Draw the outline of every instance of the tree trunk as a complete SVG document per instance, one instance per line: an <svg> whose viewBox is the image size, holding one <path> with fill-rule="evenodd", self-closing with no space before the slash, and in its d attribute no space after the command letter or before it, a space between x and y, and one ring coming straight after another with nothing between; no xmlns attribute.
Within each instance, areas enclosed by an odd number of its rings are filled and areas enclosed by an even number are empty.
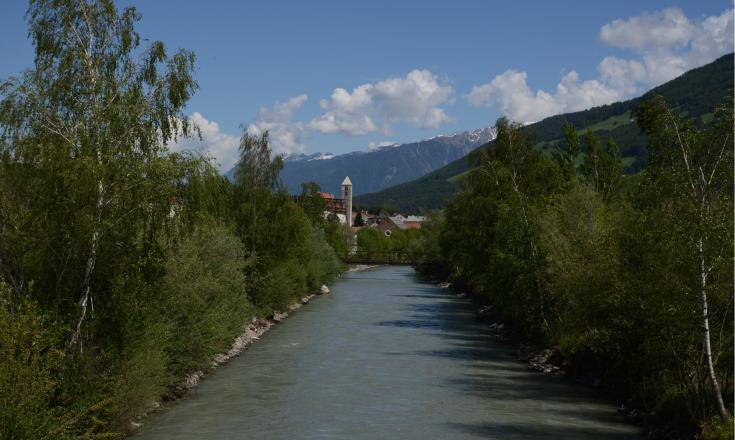
<svg viewBox="0 0 735 440"><path fill-rule="evenodd" d="M708 376L712 384L719 415L723 422L729 422L729 416L723 400L722 395L713 365L708 314L708 304L706 288L707 276L703 246L703 240L700 238L698 242L698 250L700 262L700 283L702 304L703 332L704 346L707 363Z"/></svg>
<svg viewBox="0 0 735 440"><path fill-rule="evenodd" d="M95 216L96 216L91 239L90 250L86 265L84 277L81 286L81 293L79 303L81 311L75 330L70 342L70 349L78 344L82 352L81 328L86 317L88 304L91 304L91 283L96 261L100 233L99 229L104 201L104 186L100 181L98 184L98 193Z"/></svg>

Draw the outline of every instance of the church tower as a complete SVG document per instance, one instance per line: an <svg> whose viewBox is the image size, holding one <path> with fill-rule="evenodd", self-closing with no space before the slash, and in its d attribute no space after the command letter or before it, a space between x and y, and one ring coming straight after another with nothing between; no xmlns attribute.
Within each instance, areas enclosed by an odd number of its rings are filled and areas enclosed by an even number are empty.
<svg viewBox="0 0 735 440"><path fill-rule="evenodd" d="M341 184L342 190L342 195L346 212L346 221L347 225L351 227L352 225L352 183L347 176Z"/></svg>

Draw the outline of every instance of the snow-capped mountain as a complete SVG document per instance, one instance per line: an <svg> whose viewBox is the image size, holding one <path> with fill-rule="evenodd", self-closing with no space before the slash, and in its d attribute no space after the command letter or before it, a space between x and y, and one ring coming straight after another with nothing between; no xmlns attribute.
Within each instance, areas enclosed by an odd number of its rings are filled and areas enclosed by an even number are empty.
<svg viewBox="0 0 735 440"><path fill-rule="evenodd" d="M311 154L294 154L288 155L283 158L285 163L306 161L323 160L333 159L335 155L331 153L324 153L318 152Z"/></svg>
<svg viewBox="0 0 735 440"><path fill-rule="evenodd" d="M468 154L472 150L493 139L495 135L493 128L484 128L448 135L443 135L413 143L371 146L367 151L360 151L339 155L328 153L299 154L286 157L281 176L291 193L300 193L303 182L314 181L320 185L323 191L339 194L341 180L347 175L353 181L353 195L373 192L417 178Z"/></svg>

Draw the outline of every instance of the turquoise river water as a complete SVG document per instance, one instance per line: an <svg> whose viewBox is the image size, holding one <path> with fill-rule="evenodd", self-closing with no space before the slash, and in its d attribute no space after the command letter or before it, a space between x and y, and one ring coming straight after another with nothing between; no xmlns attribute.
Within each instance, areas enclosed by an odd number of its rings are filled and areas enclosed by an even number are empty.
<svg viewBox="0 0 735 440"><path fill-rule="evenodd" d="M420 281L411 268L393 266L348 273L332 287L332 294L320 296L266 333L244 353L218 369L181 401L147 418L135 440L358 439L588 439L616 440L640 438L638 428L625 423L611 402L602 399L596 391L560 377L552 377L526 370L525 365L515 360L512 347L495 339L485 326L474 319L471 305L448 291Z"/></svg>

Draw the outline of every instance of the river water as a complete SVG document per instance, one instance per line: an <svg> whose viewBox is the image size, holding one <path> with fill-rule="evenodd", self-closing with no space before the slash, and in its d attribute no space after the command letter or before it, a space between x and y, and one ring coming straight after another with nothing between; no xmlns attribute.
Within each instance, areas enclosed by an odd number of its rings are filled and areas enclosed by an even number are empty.
<svg viewBox="0 0 735 440"><path fill-rule="evenodd" d="M444 290L418 280L408 267L385 267L347 274L332 287L332 294L318 297L270 331L243 354L208 377L184 399L147 419L136 440L345 439L639 439L638 429L624 422L611 403L601 399L595 391L567 380L529 371L514 358L511 347L494 339L481 323L474 321L471 305Z"/></svg>

